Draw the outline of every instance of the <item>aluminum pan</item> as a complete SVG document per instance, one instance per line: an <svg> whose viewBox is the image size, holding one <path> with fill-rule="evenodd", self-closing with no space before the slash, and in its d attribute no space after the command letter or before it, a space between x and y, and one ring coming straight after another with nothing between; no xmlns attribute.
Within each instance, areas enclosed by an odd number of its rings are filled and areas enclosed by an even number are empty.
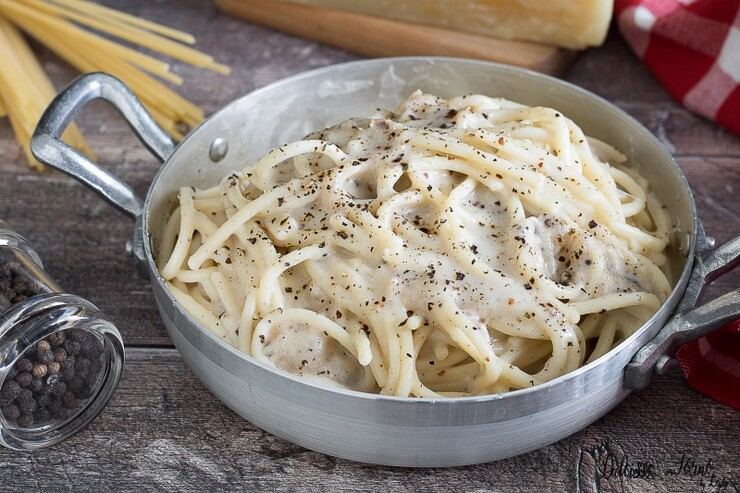
<svg viewBox="0 0 740 493"><path fill-rule="evenodd" d="M520 444L509 449L517 452L553 441L552 432L526 439L529 431L520 420L540 416L539 422L556 424L558 412L572 420L571 426L561 424L551 428L562 438L604 414L627 394L620 384L623 368L637 350L658 332L672 312L685 288L695 244L696 218L694 202L682 172L657 140L638 122L603 99L570 84L531 71L484 62L442 58L399 58L370 60L337 65L297 75L248 94L213 115L182 142L156 176L146 200L142 235L155 238L166 209L180 186L211 186L227 173L254 162L270 148L349 117L367 114L378 106L392 107L417 88L445 96L475 92L509 98L526 104L553 106L574 120L588 134L612 144L627 154L652 184L657 195L666 204L680 234L689 234L688 257L673 249L671 263L681 275L666 303L641 329L606 356L571 373L537 387L496 395L439 400L390 397L322 387L266 365L240 353L198 326L169 293L152 260L152 245L145 241L147 261L160 311L186 361L213 391L239 413L272 432L306 446L345 457L384 463L407 463L398 457L385 459L369 448L365 454L322 442L318 420L305 424L303 433L290 426L291 412L307 409L326 419L349 420L338 428L351 437L353 426L365 425L364 434L375 432L388 438L404 429L428 436L443 429L457 429L474 438L476 427L500 424L510 430L521 429ZM218 136L227 140L230 153L216 165L208 159L209 144ZM505 456L486 447L457 463L470 463ZM430 460L409 460L407 465L441 465L451 458ZM289 413L285 415L273 408L272 418L268 412L278 401ZM420 448L429 446L429 440L412 439ZM241 394L252 395L259 403L246 402Z"/></svg>

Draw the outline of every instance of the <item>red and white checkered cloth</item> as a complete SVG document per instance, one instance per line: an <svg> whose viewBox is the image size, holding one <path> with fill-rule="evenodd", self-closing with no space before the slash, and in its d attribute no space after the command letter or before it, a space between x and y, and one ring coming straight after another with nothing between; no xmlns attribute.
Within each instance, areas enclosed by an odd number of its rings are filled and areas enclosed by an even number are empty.
<svg viewBox="0 0 740 493"><path fill-rule="evenodd" d="M615 0L615 18L622 33L631 47L671 95L689 109L717 122L740 136L740 0ZM713 333L682 346L677 353L684 375L689 386L735 409L740 409L740 320L729 324Z"/></svg>
<svg viewBox="0 0 740 493"><path fill-rule="evenodd" d="M622 33L632 48L672 96L691 110L719 123L736 134L740 134L740 0L615 0L615 18Z"/></svg>

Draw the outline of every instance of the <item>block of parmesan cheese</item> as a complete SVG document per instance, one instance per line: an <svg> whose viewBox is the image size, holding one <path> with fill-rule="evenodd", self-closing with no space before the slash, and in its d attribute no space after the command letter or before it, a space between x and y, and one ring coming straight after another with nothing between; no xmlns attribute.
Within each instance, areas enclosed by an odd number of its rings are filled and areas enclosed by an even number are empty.
<svg viewBox="0 0 740 493"><path fill-rule="evenodd" d="M580 49L601 44L605 38L613 9L613 0L283 0L291 2L332 8L456 30L475 33L504 39L533 41L551 44L573 49Z"/></svg>

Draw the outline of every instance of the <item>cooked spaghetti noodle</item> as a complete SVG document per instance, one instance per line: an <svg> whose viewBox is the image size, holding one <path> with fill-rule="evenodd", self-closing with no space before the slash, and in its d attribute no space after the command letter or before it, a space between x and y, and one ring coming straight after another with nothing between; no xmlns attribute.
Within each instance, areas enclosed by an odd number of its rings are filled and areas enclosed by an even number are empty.
<svg viewBox="0 0 740 493"><path fill-rule="evenodd" d="M395 111L379 111L368 119L353 119L271 151L255 165L227 177L211 189L183 188L159 240L158 265L175 298L201 325L246 354L292 373L342 387L397 396L436 397L495 393L536 385L571 371L605 354L654 314L672 287L663 269L670 228L666 213L619 151L585 136L578 126L555 110L476 95L443 99L417 91Z"/></svg>

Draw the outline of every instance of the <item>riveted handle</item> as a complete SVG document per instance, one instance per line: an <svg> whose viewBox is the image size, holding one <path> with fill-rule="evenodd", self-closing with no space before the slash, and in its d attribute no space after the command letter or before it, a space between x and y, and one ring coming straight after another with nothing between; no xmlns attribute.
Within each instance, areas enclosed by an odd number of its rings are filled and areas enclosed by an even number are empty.
<svg viewBox="0 0 740 493"><path fill-rule="evenodd" d="M699 259L700 264L699 267L703 270L705 279L707 284L723 274L737 267L740 263L740 235L717 248L702 255Z"/></svg>
<svg viewBox="0 0 740 493"><path fill-rule="evenodd" d="M740 289L733 290L698 307L694 307L704 287L723 274L740 265L740 235L726 243L697 257L692 275L678 313L674 315L655 337L639 350L625 369L624 382L625 386L632 389L640 389L646 387L660 361L665 360L667 355L671 355L680 345L703 336L732 320L740 317Z"/></svg>
<svg viewBox="0 0 740 493"><path fill-rule="evenodd" d="M105 100L118 110L145 146L163 163L174 150L174 144L168 135L161 129L132 92L119 79L104 73L90 73L80 77L73 82L52 101L40 119L31 141L31 150L35 157L42 163L57 169L71 176L91 188L110 203L133 217L137 217L142 214L143 202L128 185L84 156L61 140L61 135L77 113L88 103L97 99Z"/></svg>

